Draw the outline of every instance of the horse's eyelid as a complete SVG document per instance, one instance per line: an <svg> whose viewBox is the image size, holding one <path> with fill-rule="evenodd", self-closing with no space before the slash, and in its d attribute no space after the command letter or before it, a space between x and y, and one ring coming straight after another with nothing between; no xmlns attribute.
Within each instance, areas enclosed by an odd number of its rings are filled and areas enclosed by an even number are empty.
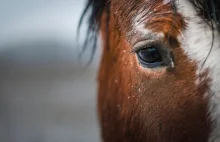
<svg viewBox="0 0 220 142"><path fill-rule="evenodd" d="M157 47L159 45L155 44L156 45L152 44L148 44L148 45L137 47L132 49L132 52L137 53L138 51L146 49L152 47Z"/></svg>
<svg viewBox="0 0 220 142"><path fill-rule="evenodd" d="M149 45L142 46L134 48L132 48L132 52L135 53L136 53L141 50L146 49L153 46L154 45L149 44Z"/></svg>

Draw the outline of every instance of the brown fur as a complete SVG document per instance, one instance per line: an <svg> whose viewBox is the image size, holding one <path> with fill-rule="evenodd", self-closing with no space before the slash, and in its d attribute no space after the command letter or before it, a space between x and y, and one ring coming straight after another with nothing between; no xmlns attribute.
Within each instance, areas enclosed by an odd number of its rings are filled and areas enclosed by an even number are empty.
<svg viewBox="0 0 220 142"><path fill-rule="evenodd" d="M140 5L136 5L130 0L126 4L125 0L118 2L114 0L111 11L110 24L108 37L110 42L107 49L106 41L105 24L101 24L102 37L104 41L103 45L104 49L99 73L99 87L98 108L102 132L103 142L206 142L210 131L209 121L207 117L207 99L204 98L204 95L207 90L208 80L206 80L198 86L195 85L196 75L196 63L192 63L184 54L178 43L169 46L173 46L177 48L170 47L175 57L175 70L170 72L166 70L160 70L154 71L142 68L138 63L134 53L130 53L132 44L127 43L126 32L131 29L131 21L125 20L133 16L123 12L125 7L132 14L142 4L144 0L139 0ZM177 36L180 30L184 28L184 21L180 14L176 13L178 18L173 20L174 15L170 14L163 17L150 18L146 19L146 28L150 28L154 31L159 31L172 37L172 41L177 42ZM133 9L129 9L128 3L135 7ZM166 7L169 12L172 8L170 5ZM164 38L164 43L168 42L168 38ZM165 8L160 8L158 12L163 10ZM115 15L116 8L119 12ZM102 20L105 21L105 13ZM174 26L170 25L174 20ZM117 21L121 17L121 22ZM172 32L168 31L172 28Z"/></svg>

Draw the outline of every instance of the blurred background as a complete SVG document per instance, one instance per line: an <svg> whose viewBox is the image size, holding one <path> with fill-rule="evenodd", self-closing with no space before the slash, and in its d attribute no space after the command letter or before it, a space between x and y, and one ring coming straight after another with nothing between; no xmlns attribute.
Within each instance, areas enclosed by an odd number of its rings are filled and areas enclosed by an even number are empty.
<svg viewBox="0 0 220 142"><path fill-rule="evenodd" d="M82 25L81 36L76 41L76 32L79 18L85 5L85 0L0 0L0 142L99 142L99 130L96 112L96 76L100 53L96 53L96 57L91 65L86 68L85 67L91 53L89 48L84 52L83 56L79 61L78 56L80 51L86 34L85 30L86 24Z"/></svg>

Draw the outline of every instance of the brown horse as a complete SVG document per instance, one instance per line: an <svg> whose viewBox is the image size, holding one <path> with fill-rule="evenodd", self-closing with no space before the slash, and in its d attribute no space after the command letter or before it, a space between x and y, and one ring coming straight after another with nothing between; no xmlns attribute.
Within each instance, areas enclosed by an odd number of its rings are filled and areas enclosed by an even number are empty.
<svg viewBox="0 0 220 142"><path fill-rule="evenodd" d="M220 2L217 0L88 0L87 6L83 15L90 12L88 38L91 42L96 43L98 33L101 33L101 37L103 42L103 53L99 73L99 81L98 110L102 133L102 138L103 142L220 142L220 37L219 33L220 11ZM95 43L92 48L95 50Z"/></svg>

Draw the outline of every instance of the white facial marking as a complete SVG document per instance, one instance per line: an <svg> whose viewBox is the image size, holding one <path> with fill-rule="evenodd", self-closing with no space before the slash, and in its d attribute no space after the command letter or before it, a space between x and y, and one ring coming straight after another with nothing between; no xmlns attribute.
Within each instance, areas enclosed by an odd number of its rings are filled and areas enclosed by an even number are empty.
<svg viewBox="0 0 220 142"><path fill-rule="evenodd" d="M152 14L153 11L149 11L148 9L141 8L134 17L132 22L132 26L131 31L130 31L125 35L128 37L128 41L133 44L133 43L137 41L134 40L140 39L144 40L150 44L151 43L156 41L154 40L161 41L164 39L164 33L160 32L154 32L150 29L148 29L146 28L147 16L148 14ZM135 36L136 38L136 39L134 38ZM147 45L147 43L144 44ZM133 38L130 38L131 37Z"/></svg>
<svg viewBox="0 0 220 142"><path fill-rule="evenodd" d="M213 33L211 29L197 14L193 5L186 0L179 0L176 4L179 13L183 15L186 20L187 28L182 34L179 38L181 45L186 54L191 60L197 62L197 75L202 72L206 71L208 68L208 76L211 80L209 86L209 87L214 94L207 92L209 100L209 115L212 122L212 132L210 133L209 142L220 142L220 36L218 32L214 32L214 42L213 39ZM213 42L213 46L211 52L208 58L207 57ZM197 85L201 81L197 80ZM203 67L202 66L205 60L206 61Z"/></svg>
<svg viewBox="0 0 220 142"><path fill-rule="evenodd" d="M163 0L163 4L167 4L171 2L171 0Z"/></svg>
<svg viewBox="0 0 220 142"><path fill-rule="evenodd" d="M128 36L134 33L138 33L136 32L143 34L143 35L147 34L152 33L152 32L145 28L145 22L144 18L146 18L146 13L150 14L152 12L150 12L146 9L140 9L137 13L133 20L132 26L132 30L126 35Z"/></svg>

